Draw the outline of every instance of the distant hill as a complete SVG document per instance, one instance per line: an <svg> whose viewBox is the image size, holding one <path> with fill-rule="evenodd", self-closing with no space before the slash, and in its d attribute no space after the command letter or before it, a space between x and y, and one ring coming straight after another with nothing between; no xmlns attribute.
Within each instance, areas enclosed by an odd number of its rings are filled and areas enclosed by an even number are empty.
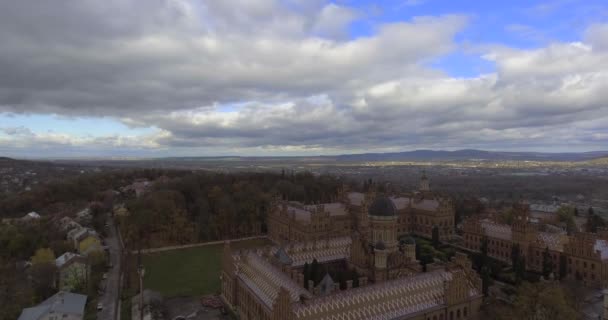
<svg viewBox="0 0 608 320"><path fill-rule="evenodd" d="M335 157L339 160L346 161L432 161L483 160L496 160L539 161L586 161L608 156L608 151L589 152L577 153L551 153L529 152L501 152L468 149L464 150L448 151L420 150L391 153L374 153L358 154L342 155Z"/></svg>
<svg viewBox="0 0 608 320"><path fill-rule="evenodd" d="M231 156L209 157L180 157L155 159L153 160L190 161L283 161L287 160L307 162L312 161L364 162L401 161L469 161L473 160L484 161L570 161L574 162L583 161L589 161L606 157L608 158L608 151L585 152L579 153L552 153L530 152L511 152L489 151L470 149L451 151L435 150L420 150L389 153L374 153L331 155L305 156L279 156L263 157Z"/></svg>

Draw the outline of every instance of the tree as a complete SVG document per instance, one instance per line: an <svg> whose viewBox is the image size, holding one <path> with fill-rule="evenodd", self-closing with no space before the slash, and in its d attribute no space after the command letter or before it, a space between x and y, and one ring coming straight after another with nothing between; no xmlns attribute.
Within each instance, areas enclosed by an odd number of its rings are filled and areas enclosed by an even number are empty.
<svg viewBox="0 0 608 320"><path fill-rule="evenodd" d="M515 280L517 284L521 283L525 276L526 270L525 260L523 256L520 256L518 260L514 269L515 273Z"/></svg>
<svg viewBox="0 0 608 320"><path fill-rule="evenodd" d="M597 233L598 229L600 229L606 227L606 222L601 216L594 214L593 214L589 216L586 226L586 228L588 232Z"/></svg>
<svg viewBox="0 0 608 320"><path fill-rule="evenodd" d="M439 230L438 226L434 225L432 229L432 240L433 246L434 248L438 248L440 244L439 235Z"/></svg>
<svg viewBox="0 0 608 320"><path fill-rule="evenodd" d="M568 233L569 234L570 234L576 230L576 225L574 219L575 208L573 207L567 206L563 206L559 208L557 212L558 220L566 225L566 229Z"/></svg>
<svg viewBox="0 0 608 320"><path fill-rule="evenodd" d="M520 249L519 244L513 244L512 246L511 261L511 265L512 265L514 269L519 260L520 254Z"/></svg>
<svg viewBox="0 0 608 320"><path fill-rule="evenodd" d="M55 277L57 269L54 263L46 262L41 263L33 264L30 270L33 288L37 299L35 300L42 300L47 298L52 295L55 291Z"/></svg>
<svg viewBox="0 0 608 320"><path fill-rule="evenodd" d="M525 282L518 288L516 297L513 306L516 318L523 319L551 319L570 320L578 319L578 314L572 303L567 297L565 293L558 284L551 282L545 282L531 283Z"/></svg>
<svg viewBox="0 0 608 320"><path fill-rule="evenodd" d="M561 281L567 277L567 259L566 255L562 254L560 254L559 263L559 277Z"/></svg>
<svg viewBox="0 0 608 320"><path fill-rule="evenodd" d="M308 285L308 281L310 280L310 267L307 261L304 266L303 272L304 278L304 285L305 289L310 289Z"/></svg>
<svg viewBox="0 0 608 320"><path fill-rule="evenodd" d="M489 287L492 283L492 278L491 280L490 274L489 267L483 267L482 270L481 274L482 282L482 293L487 297L489 293Z"/></svg>
<svg viewBox="0 0 608 320"><path fill-rule="evenodd" d="M54 253L53 252L50 248L41 248L37 250L36 249L35 255L31 257L31 259L32 265L36 265L48 263L54 263L55 257Z"/></svg>
<svg viewBox="0 0 608 320"><path fill-rule="evenodd" d="M544 276L546 280L554 270L555 266L548 248L547 246L545 250L543 253L542 268L542 272L543 276Z"/></svg>

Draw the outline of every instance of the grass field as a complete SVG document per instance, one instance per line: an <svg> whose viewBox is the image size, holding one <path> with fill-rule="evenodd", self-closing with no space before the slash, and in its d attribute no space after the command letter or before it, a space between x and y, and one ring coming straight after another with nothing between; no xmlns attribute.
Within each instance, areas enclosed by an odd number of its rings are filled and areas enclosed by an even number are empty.
<svg viewBox="0 0 608 320"><path fill-rule="evenodd" d="M144 282L145 288L161 292L164 297L187 296L210 294L220 292L220 282L219 278L221 266L222 244L183 249L147 254L143 256L143 262L146 270ZM268 239L255 239L231 243L232 250L256 247L271 244Z"/></svg>

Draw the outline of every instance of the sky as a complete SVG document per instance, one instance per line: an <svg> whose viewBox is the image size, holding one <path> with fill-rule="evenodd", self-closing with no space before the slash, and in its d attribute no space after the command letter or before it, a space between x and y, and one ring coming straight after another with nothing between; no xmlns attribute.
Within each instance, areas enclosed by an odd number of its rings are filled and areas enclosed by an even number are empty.
<svg viewBox="0 0 608 320"><path fill-rule="evenodd" d="M469 149L558 152L608 150L608 4L605 0L503 1L434 0L334 1L312 0L70 0L60 1L0 0L0 156L27 158L205 156L234 155L307 155L402 151L420 149Z"/></svg>

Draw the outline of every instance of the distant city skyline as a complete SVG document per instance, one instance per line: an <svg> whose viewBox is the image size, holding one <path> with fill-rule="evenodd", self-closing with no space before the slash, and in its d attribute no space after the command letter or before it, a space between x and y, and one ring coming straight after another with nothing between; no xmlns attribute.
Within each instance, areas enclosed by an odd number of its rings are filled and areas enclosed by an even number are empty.
<svg viewBox="0 0 608 320"><path fill-rule="evenodd" d="M494 2L434 0L334 1L310 0L172 0L140 1L130 0L59 2L22 1L0 1L0 155L25 158L114 157L328 155L373 152L395 152L421 149L444 150L473 149L500 151L575 152L608 150L608 4L600 0L580 1L567 0Z"/></svg>

